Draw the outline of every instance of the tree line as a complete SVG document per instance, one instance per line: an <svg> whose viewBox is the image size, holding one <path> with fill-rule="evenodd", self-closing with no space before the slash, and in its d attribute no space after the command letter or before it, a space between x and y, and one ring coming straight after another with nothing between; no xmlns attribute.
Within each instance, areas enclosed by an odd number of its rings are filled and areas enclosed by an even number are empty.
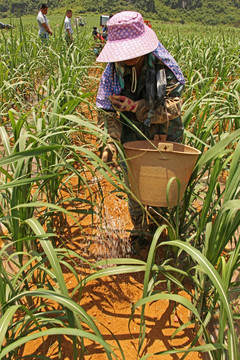
<svg viewBox="0 0 240 360"><path fill-rule="evenodd" d="M66 0L42 0L48 4L52 13L58 13L69 6L77 13L83 14L91 12L98 13L115 13L124 10L137 10L143 13L143 15L151 19L158 19L162 21L169 21L185 23L186 22L198 22L210 25L221 24L230 24L240 27L240 0L225 0L223 3L222 0L134 0L120 0L116 1L108 0L92 0L90 3L89 0L76 0L73 4ZM23 16L29 14L36 14L41 4L41 0L1 0L0 7L0 19L11 16Z"/></svg>

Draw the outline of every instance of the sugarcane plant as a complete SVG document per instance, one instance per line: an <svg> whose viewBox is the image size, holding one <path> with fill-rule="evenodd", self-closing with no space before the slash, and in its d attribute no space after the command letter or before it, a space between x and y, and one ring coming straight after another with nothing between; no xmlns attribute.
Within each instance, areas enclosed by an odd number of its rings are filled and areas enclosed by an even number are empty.
<svg viewBox="0 0 240 360"><path fill-rule="evenodd" d="M175 206L159 210L159 220L154 219L157 227L146 260L126 258L106 259L96 263L90 263L78 253L65 247L62 230L68 216L79 229L80 236L84 238L85 234L81 226L81 215L91 215L92 226L97 215L100 221L104 211L104 197L101 185L102 178L110 182L115 192L126 198L126 194L136 197L126 185L121 172L115 171L100 159L98 146L107 140L106 133L98 128L95 117L96 111L93 101L97 79L95 75L89 75L89 69L99 71L101 67L94 65L94 53L91 48L92 41L87 31L80 32L73 46L67 49L61 28L54 28L54 34L48 45L43 46L31 26L26 33L21 19L18 32L1 33L0 52L0 129L1 147L0 170L0 231L2 247L0 251L0 330L0 359L20 358L24 344L42 336L58 335L58 354L61 359L63 335L72 336L73 350L72 359L82 359L86 350L85 339L101 344L108 359L116 357L114 350L104 339L97 325L97 320L90 316L79 304L84 286L94 279L125 273L144 272L143 295L133 306L130 324L137 308L141 308L138 354L139 360L183 352L183 359L190 352L207 352L211 360L238 359L239 355L235 320L239 320L239 315L234 311L230 296L238 289L239 283L232 279L234 272L239 266L239 217L240 103L239 98L240 82L237 75L240 69L239 57L238 30L232 29L226 34L224 29L203 28L201 39L197 30L186 25L179 30L174 24L162 26L159 38L179 62L186 77L183 110L183 121L185 129L184 142L200 150L201 152L182 200ZM189 321L177 329L173 336L190 326L194 325L195 335L191 345L183 349L173 349L153 354L143 353L143 346L146 336L145 316L147 303L163 300L184 305L190 312ZM65 283L63 272L65 266L77 282L71 294ZM91 274L83 277L78 273L78 261L84 262L91 270ZM122 163L124 156L122 145L115 143ZM176 294L178 289L186 290L191 300ZM123 360L125 356L116 336L118 353ZM156 256L157 251L164 248L165 260ZM210 326L216 318L215 334L211 333ZM90 184L92 178L97 179L94 191ZM72 180L77 181L77 192L73 191ZM165 290L158 291L159 282L165 284ZM191 283L192 293L186 288L185 282ZM230 241L232 245L230 250L226 247Z"/></svg>

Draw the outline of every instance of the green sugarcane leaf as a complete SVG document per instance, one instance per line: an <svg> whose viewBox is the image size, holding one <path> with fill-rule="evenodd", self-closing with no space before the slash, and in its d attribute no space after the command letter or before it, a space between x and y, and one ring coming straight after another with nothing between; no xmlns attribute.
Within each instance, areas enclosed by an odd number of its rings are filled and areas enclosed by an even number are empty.
<svg viewBox="0 0 240 360"><path fill-rule="evenodd" d="M195 348L181 349L176 349L159 352L142 356L139 360L145 360L151 356L158 356L172 354L185 353L187 354L193 352L206 352L215 351L219 349L222 349L227 348L221 344L216 343L214 344L209 344L193 347Z"/></svg>
<svg viewBox="0 0 240 360"><path fill-rule="evenodd" d="M201 319L200 315L194 306L189 300L182 296L174 294L167 294L160 293L152 295L146 297L139 300L133 305L133 309L135 309L138 307L146 305L147 303L154 302L160 300L167 300L177 302L181 304L190 310L196 317L200 322L201 320Z"/></svg>
<svg viewBox="0 0 240 360"><path fill-rule="evenodd" d="M231 134L228 135L228 136L217 143L205 153L202 155L197 163L197 165L199 169L203 168L205 164L217 158L222 151L233 141L237 141L236 140L240 135L240 129L237 130Z"/></svg>
<svg viewBox="0 0 240 360"><path fill-rule="evenodd" d="M13 317L16 312L20 307L20 305L11 305L2 316L0 320L0 349L1 349L3 341L8 330L9 324L13 319Z"/></svg>
<svg viewBox="0 0 240 360"><path fill-rule="evenodd" d="M19 294L11 298L8 303L11 303L17 301L22 298L27 297L41 297L46 299L50 299L60 304L64 307L68 309L72 312L80 317L82 321L83 321L94 331L97 336L102 336L96 325L92 319L80 305L79 305L68 296L64 296L64 295L55 291L48 290L44 289L37 289L39 290L26 291Z"/></svg>
<svg viewBox="0 0 240 360"><path fill-rule="evenodd" d="M111 264L118 265L145 265L145 262L141 260L137 259L125 258L117 258L113 259L109 258L110 259L105 259L95 263L96 268L97 267L102 266L113 265Z"/></svg>
<svg viewBox="0 0 240 360"><path fill-rule="evenodd" d="M44 240L40 238L39 240L51 264L53 270L57 279L58 284L63 295L68 296L68 291L63 275L58 258L57 259L56 253L50 241L46 239L47 240ZM32 229L36 235L41 235L41 238L45 233L45 231L37 220L33 218L29 219L27 219L26 222Z"/></svg>
<svg viewBox="0 0 240 360"><path fill-rule="evenodd" d="M178 240L174 240L176 241L162 242L160 246L165 245L176 246L187 252L194 260L200 264L202 271L206 273L206 274L210 279L214 285L220 297L223 306L226 312L228 319L229 327L231 335L230 341L233 342L234 355L234 359L237 360L238 347L236 335L234 328L233 316L231 308L228 294L227 289L223 281L214 267L203 254L201 254L199 250L196 249L189 244L185 242Z"/></svg>
<svg viewBox="0 0 240 360"><path fill-rule="evenodd" d="M107 276L113 276L125 273L125 274L129 273L133 273L138 272L145 271L146 265L140 265L136 266L132 265L122 265L124 266L119 265L121 266L107 268L107 269L98 270L97 272L86 277L82 282L82 283L86 283L93 280Z"/></svg>
<svg viewBox="0 0 240 360"><path fill-rule="evenodd" d="M12 181L10 181L3 185L0 185L0 190L8 189L9 188L18 187L31 184L32 183L33 183L44 180L50 180L56 178L60 175L56 174L52 174L50 175L38 176L30 178L20 179L16 179Z"/></svg>
<svg viewBox="0 0 240 360"><path fill-rule="evenodd" d="M57 151L57 150L62 147L59 145L51 145L47 146L44 146L36 148L29 150L22 151L22 152L7 156L2 159L0 159L0 166L2 166L8 164L9 164L23 160L28 157L33 157L38 156L44 153L53 151Z"/></svg>
<svg viewBox="0 0 240 360"><path fill-rule="evenodd" d="M112 359L111 354L116 358L117 358L113 351L107 342L106 342L100 337L90 333L86 331L81 330L72 328L53 328L55 329L51 329L35 333L24 337L17 340L13 342L2 350L0 354L0 359L4 359L5 356L21 346L26 343L34 340L40 337L50 336L54 335L58 335L75 336L83 338L87 338L93 341L102 345L107 353L109 359Z"/></svg>

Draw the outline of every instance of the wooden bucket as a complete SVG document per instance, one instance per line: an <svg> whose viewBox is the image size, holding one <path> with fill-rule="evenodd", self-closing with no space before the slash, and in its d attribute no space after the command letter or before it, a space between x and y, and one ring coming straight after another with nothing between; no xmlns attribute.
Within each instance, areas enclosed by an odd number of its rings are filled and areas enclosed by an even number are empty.
<svg viewBox="0 0 240 360"><path fill-rule="evenodd" d="M150 142L145 140L129 142L122 144L125 150L128 166L129 185L131 190L138 198L145 205L164 207L168 206L166 194L167 184L172 177L177 177L180 181L180 201L181 201L195 165L198 157L201 152L194 148L180 143L168 142L163 142L155 139ZM170 187L169 194L169 205L173 206L177 205L178 199L178 188L177 181L173 180Z"/></svg>

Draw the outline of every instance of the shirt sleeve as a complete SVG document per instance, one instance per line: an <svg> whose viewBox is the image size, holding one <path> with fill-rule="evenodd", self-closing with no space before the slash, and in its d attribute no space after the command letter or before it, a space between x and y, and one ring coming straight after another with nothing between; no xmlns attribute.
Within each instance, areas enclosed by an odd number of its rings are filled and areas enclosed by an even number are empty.
<svg viewBox="0 0 240 360"><path fill-rule="evenodd" d="M116 73L114 69L114 64L112 63L108 63L102 75L100 83L96 100L96 106L103 109L115 111L113 107L109 98L109 96L114 94L119 95L121 92L121 87Z"/></svg>
<svg viewBox="0 0 240 360"><path fill-rule="evenodd" d="M37 19L41 24L46 23L46 21L44 17L42 16L44 15L39 14L37 17Z"/></svg>
<svg viewBox="0 0 240 360"><path fill-rule="evenodd" d="M71 26L69 21L66 19L64 23L66 31L67 30L71 30Z"/></svg>

